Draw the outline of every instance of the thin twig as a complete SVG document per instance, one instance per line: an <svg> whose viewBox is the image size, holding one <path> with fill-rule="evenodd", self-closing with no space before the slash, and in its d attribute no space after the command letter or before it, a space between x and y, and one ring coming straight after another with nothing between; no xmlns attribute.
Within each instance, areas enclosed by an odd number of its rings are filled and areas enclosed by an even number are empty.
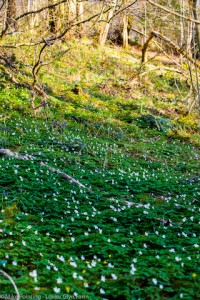
<svg viewBox="0 0 200 300"><path fill-rule="evenodd" d="M8 279L9 279L13 286L15 290L16 294L16 300L19 300L20 299L20 295L17 287L14 281L13 280L5 271L1 270L0 269L0 273L1 273Z"/></svg>

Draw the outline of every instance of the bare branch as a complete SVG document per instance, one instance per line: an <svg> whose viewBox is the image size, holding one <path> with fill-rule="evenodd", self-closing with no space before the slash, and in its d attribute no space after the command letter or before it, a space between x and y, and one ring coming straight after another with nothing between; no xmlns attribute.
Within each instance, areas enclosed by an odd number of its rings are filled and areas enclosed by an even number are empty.
<svg viewBox="0 0 200 300"><path fill-rule="evenodd" d="M59 170L54 168L41 161L40 162L40 166L43 166L47 168L53 172L62 176L65 180L78 186L84 188L88 189L90 191L87 187L82 184L77 180L65 173ZM5 155L16 158L16 159L25 160L34 160L35 158L34 156L26 154L27 155L20 155L19 153L15 153L13 152L9 149L0 149L0 155Z"/></svg>
<svg viewBox="0 0 200 300"><path fill-rule="evenodd" d="M0 153L1 155L5 155L16 158L22 160L29 160L34 159L34 157L30 155L26 154L28 155L20 155L19 153L15 153L8 149L0 149Z"/></svg>
<svg viewBox="0 0 200 300"><path fill-rule="evenodd" d="M48 165L42 162L40 162L40 165L45 167L49 169L53 172L60 175L66 180L69 182L79 186L79 187L86 188L86 187L77 180L76 180L72 177L63 172Z"/></svg>
<svg viewBox="0 0 200 300"><path fill-rule="evenodd" d="M1 10L6 2L6 0L3 0L2 4L1 5L0 10Z"/></svg>
<svg viewBox="0 0 200 300"><path fill-rule="evenodd" d="M20 299L20 295L17 287L15 283L11 277L11 276L6 273L5 271L1 270L0 269L0 273L2 273L4 277L8 278L6 279L10 279L9 280L12 284L15 290L16 294L16 300L19 300Z"/></svg>
<svg viewBox="0 0 200 300"><path fill-rule="evenodd" d="M38 72L37 71L37 66L38 68L41 62L41 58L42 54L45 49L49 44L45 41L45 43L42 47L39 53L38 59L34 66L32 70L33 80L34 80L33 82L33 86L35 85L37 81L36 76Z"/></svg>
<svg viewBox="0 0 200 300"><path fill-rule="evenodd" d="M41 12L45 10L53 8L63 3L68 2L68 0L62 0L62 1L52 4L48 5L37 10L32 11L23 13L23 14L15 18L15 21L17 21L27 16L32 14L36 14Z"/></svg>
<svg viewBox="0 0 200 300"><path fill-rule="evenodd" d="M109 22L115 17L119 14L126 10L137 2L139 0L136 0L127 5L118 10L108 21Z"/></svg>
<svg viewBox="0 0 200 300"><path fill-rule="evenodd" d="M166 7L156 3L150 0L147 0L148 2L154 6L155 6L169 13L177 16L181 18L192 22L198 24L200 24L200 21L197 20L189 17L187 17L172 10L167 8Z"/></svg>

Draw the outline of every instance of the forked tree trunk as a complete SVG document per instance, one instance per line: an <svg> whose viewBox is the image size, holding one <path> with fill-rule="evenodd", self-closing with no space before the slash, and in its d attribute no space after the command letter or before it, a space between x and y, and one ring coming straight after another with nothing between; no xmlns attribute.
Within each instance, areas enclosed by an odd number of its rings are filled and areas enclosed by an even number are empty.
<svg viewBox="0 0 200 300"><path fill-rule="evenodd" d="M149 45L151 41L155 35L152 31L149 37L144 44L142 50L142 63L146 63L147 61L147 50Z"/></svg>

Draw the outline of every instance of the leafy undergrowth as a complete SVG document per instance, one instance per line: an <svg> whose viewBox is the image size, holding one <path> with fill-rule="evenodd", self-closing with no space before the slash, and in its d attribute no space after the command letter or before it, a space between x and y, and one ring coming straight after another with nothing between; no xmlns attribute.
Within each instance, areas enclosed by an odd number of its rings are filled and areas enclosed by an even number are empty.
<svg viewBox="0 0 200 300"><path fill-rule="evenodd" d="M49 296L56 297L80 296L90 299L194 299L200 298L199 235L200 190L199 159L199 136L195 117L182 116L176 108L177 95L169 96L168 102L157 100L153 94L151 99L138 93L138 98L124 97L123 93L116 96L111 93L103 93L100 87L88 86L78 93L74 93L70 85L65 88L60 81L51 83L52 77L48 84L52 86L51 95L51 107L46 109L46 113L35 118L28 116L29 93L23 89L3 88L0 94L1 110L0 139L0 148L7 148L20 153L33 155L35 159L21 160L6 156L0 157L1 208L0 221L0 268L9 274L16 284L21 295L31 294L33 298ZM82 183L86 188L81 188L66 181L59 175L40 165L41 161L68 174ZM6 278L1 276L0 287L1 295L15 294L11 284ZM171 86L166 79L164 86L171 90Z"/></svg>

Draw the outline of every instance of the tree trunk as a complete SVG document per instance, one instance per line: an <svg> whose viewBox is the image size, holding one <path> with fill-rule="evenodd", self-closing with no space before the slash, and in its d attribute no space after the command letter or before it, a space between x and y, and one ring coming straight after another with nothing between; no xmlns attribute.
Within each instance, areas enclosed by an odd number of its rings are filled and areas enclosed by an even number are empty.
<svg viewBox="0 0 200 300"><path fill-rule="evenodd" d="M69 0L68 3L68 23L69 27L76 21L77 17L77 1L75 0ZM70 29L65 36L66 40L70 40L72 36L74 33L74 29Z"/></svg>
<svg viewBox="0 0 200 300"><path fill-rule="evenodd" d="M33 8L33 0L28 0L27 7L27 11L30 12Z"/></svg>
<svg viewBox="0 0 200 300"><path fill-rule="evenodd" d="M195 28L196 38L198 50L198 51L200 55L200 25L196 23L195 24ZM198 20L198 12L199 4L199 0L193 0L193 11L194 19L197 20Z"/></svg>
<svg viewBox="0 0 200 300"><path fill-rule="evenodd" d="M111 20L114 14L117 2L117 0L113 0L111 4L110 5L110 9L107 15L105 22L105 25L104 23L100 32L99 40L99 44L102 46L104 46L107 39L108 34L110 27Z"/></svg>
<svg viewBox="0 0 200 300"><path fill-rule="evenodd" d="M6 19L6 27L14 29L16 29L16 23L14 19L15 19L16 15L16 5L15 0L8 0L7 4Z"/></svg>
<svg viewBox="0 0 200 300"><path fill-rule="evenodd" d="M40 14L32 14L28 16L29 25L31 29L34 28L34 27L39 25L41 16ZM39 2L37 1L32 0L28 0L27 3L27 10L28 12L36 10L39 8Z"/></svg>
<svg viewBox="0 0 200 300"><path fill-rule="evenodd" d="M185 38L184 31L184 20L181 16L180 19L180 46L183 47L184 45L184 36ZM184 15L185 11L185 9L184 0L182 0L181 3L181 15Z"/></svg>
<svg viewBox="0 0 200 300"><path fill-rule="evenodd" d="M84 14L84 6L82 1L78 2L77 3L77 20L81 22L82 20L83 22ZM83 24L81 24L77 27L79 27L78 33L81 38L83 34L83 28L84 30L83 26L84 28Z"/></svg>
<svg viewBox="0 0 200 300"><path fill-rule="evenodd" d="M34 15L30 15L28 18L28 20L30 28L33 28L34 26ZM29 12L33 10L33 0L28 0L27 5L27 11Z"/></svg>
<svg viewBox="0 0 200 300"><path fill-rule="evenodd" d="M123 48L125 48L125 50L128 46L128 15L127 17L126 12L123 17L123 30L122 34L123 40Z"/></svg>
<svg viewBox="0 0 200 300"><path fill-rule="evenodd" d="M187 34L187 45L186 50L191 57L192 55L192 40L193 36L194 26L193 22L189 21L188 23Z"/></svg>
<svg viewBox="0 0 200 300"><path fill-rule="evenodd" d="M151 32L150 36L149 37L144 44L142 50L142 63L146 63L147 61L147 50L149 45L151 41L155 36L154 32Z"/></svg>
<svg viewBox="0 0 200 300"><path fill-rule="evenodd" d="M71 22L75 21L77 14L77 5L76 0L69 0L69 8L68 21Z"/></svg>
<svg viewBox="0 0 200 300"><path fill-rule="evenodd" d="M49 30L51 33L55 33L56 31L56 11L54 6L53 8L49 8ZM54 0L48 0L48 5L50 5L54 3Z"/></svg>

